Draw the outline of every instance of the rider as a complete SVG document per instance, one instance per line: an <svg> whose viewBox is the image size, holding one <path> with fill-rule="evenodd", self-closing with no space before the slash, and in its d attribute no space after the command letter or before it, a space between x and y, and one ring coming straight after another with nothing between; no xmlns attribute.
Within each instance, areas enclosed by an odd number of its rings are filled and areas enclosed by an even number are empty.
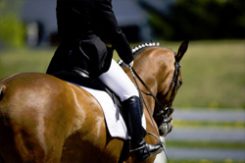
<svg viewBox="0 0 245 163"><path fill-rule="evenodd" d="M58 30L61 42L51 61L47 71L48 74L58 75L60 73L69 72L90 80L98 78L101 81L115 93L119 97L122 102L123 108L127 114L126 122L131 138L131 151L136 155L139 160L144 160L152 154L156 154L162 150L161 144L150 145L145 142L144 137L146 133L141 124L141 120L142 106L137 89L122 69L112 58L112 53L108 45L116 49L120 57L128 66L132 66L133 61L133 57L129 43L119 27L112 9L112 4L111 0L57 0L57 8L56 10L58 26Z"/></svg>

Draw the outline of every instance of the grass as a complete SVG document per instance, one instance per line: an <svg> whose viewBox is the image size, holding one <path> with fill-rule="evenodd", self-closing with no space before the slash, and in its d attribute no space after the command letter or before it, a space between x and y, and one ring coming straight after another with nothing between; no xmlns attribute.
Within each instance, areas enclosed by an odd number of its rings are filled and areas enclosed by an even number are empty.
<svg viewBox="0 0 245 163"><path fill-rule="evenodd" d="M174 103L175 107L185 108L196 107L201 108L205 107L218 108L240 108L245 109L245 40L226 40L222 41L192 41L190 42L188 51L182 60L182 74L184 83L177 96ZM23 72L45 72L49 62L54 52L54 48L50 49L19 49L0 51L0 78L16 73ZM173 42L161 41L161 46L170 47L176 51L180 43L178 42Z"/></svg>
<svg viewBox="0 0 245 163"><path fill-rule="evenodd" d="M7 76L17 73L24 72L45 72L47 68L49 62L54 52L54 49L29 49L23 48L25 49L9 49L4 51L0 51L0 79Z"/></svg>
<svg viewBox="0 0 245 163"><path fill-rule="evenodd" d="M187 53L184 57L182 63L182 74L184 83L177 96L174 105L180 107L194 107L192 106L203 108L203 107L220 108L245 108L245 40L226 40L224 41L204 41L190 42L189 47Z"/></svg>

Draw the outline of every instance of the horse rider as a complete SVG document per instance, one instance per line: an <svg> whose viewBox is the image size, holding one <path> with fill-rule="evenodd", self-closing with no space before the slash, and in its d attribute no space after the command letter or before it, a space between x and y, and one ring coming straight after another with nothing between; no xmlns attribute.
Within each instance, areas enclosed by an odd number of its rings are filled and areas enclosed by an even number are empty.
<svg viewBox="0 0 245 163"><path fill-rule="evenodd" d="M146 132L142 126L141 121L142 110L143 108L140 100L138 91L132 82L123 70L112 58L112 48L116 50L121 58L128 66L132 66L133 60L132 52L128 42L125 36L119 27L116 18L112 9L112 4L111 0L57 0L57 6L56 10L59 36L61 41L51 61L47 70L47 74L57 75L66 72L77 75L83 79L88 79L87 81L98 79L116 94L122 102L123 110L127 114L125 120L131 139L130 152L134 153L138 160L144 160L153 154L159 153L162 149L162 144L147 144L144 139Z"/></svg>

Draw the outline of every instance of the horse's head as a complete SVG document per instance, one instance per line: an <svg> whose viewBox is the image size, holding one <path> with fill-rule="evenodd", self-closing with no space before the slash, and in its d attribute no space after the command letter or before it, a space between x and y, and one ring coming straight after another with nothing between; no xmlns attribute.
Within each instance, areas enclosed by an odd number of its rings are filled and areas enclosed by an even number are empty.
<svg viewBox="0 0 245 163"><path fill-rule="evenodd" d="M165 77L161 78L164 81L160 81L158 84L157 98L161 103L162 107L172 107L172 104L177 93L182 84L181 70L180 62L188 47L188 41L184 41L180 46L177 53L174 52L170 50L168 53L173 53L169 55L168 54L169 60L169 62L165 62L164 67L165 65L165 70L162 70L162 74L161 75Z"/></svg>
<svg viewBox="0 0 245 163"><path fill-rule="evenodd" d="M155 104L154 115L155 120L159 128L159 130L160 134L165 135L169 133L172 129L172 125L168 123L172 120L171 114L172 114L174 110L172 107L173 102L178 91L182 84L181 70L180 62L186 51L188 47L188 41L184 41L180 46L177 53L169 51L172 53L172 58L170 54L170 57L169 62L165 62L165 66L166 70L162 70L162 74L164 77L158 84L157 99Z"/></svg>
<svg viewBox="0 0 245 163"><path fill-rule="evenodd" d="M171 107L178 90L182 84L181 69L180 62L188 47L188 41L184 41L180 46L177 53L176 53L170 49L164 48L155 47L151 47L147 46L146 48L140 46L140 48L136 48L136 54L140 54L139 57L135 58L135 63L134 67L140 75L139 75L146 84L145 88L141 88L147 91L146 95L150 95L149 98L151 101L155 101L154 116L155 120L158 125L160 133L167 132L161 131L166 129L161 129L161 125L167 121L172 121L170 116L174 110ZM153 106L152 103L148 105Z"/></svg>

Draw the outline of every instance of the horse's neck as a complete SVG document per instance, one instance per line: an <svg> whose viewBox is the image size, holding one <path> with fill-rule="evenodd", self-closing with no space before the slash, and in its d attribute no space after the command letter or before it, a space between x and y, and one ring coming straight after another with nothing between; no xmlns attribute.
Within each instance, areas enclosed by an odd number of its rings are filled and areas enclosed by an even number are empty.
<svg viewBox="0 0 245 163"><path fill-rule="evenodd" d="M148 50L147 50L142 53L141 56L138 57L135 64L135 69L138 74L144 82L154 95L156 95L158 90L159 76L160 71L159 70L162 66L158 59L157 60L158 56L156 53L157 49L153 48ZM145 90L146 88L141 84L142 89Z"/></svg>
<svg viewBox="0 0 245 163"><path fill-rule="evenodd" d="M139 89L143 90L148 93L152 93L153 96L155 96L160 92L165 92L168 90L169 80L170 82L172 77L171 74L173 73L170 73L174 67L173 66L174 60L174 56L170 50L169 49L161 48L149 48L144 51L139 57L137 57L135 64L135 69L138 73L138 74L142 79L150 90L150 92L141 84L140 83L141 88ZM148 102L150 106L154 106L155 105L155 101L154 100L151 96L147 96Z"/></svg>
<svg viewBox="0 0 245 163"><path fill-rule="evenodd" d="M157 78L158 70L156 64L155 66L151 65L150 59L148 56L141 58L138 59L140 60L136 60L134 68L135 68L135 70L140 77L144 84L142 84L140 80L139 78L138 80L136 76L133 77L132 73L129 71L128 70L128 74L132 79L135 85L136 83L138 87L140 87L141 95L143 95L144 99L144 103L148 108L153 109L155 104L154 98L152 98L152 96L147 95L144 93L150 94L154 96L156 96L158 87L158 82ZM153 111L152 109L152 115L153 113L154 109ZM134 82L136 81L137 83ZM135 79L133 79L134 77Z"/></svg>

